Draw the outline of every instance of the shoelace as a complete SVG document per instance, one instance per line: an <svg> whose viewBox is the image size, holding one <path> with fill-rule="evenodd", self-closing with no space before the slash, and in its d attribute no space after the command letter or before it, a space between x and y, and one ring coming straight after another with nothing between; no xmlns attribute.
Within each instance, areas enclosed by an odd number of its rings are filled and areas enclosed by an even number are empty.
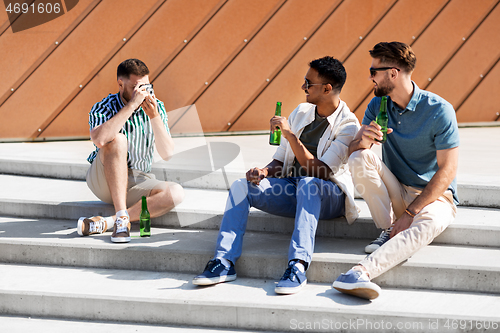
<svg viewBox="0 0 500 333"><path fill-rule="evenodd" d="M283 280L287 280L288 279L292 281L294 281L297 277L297 281L298 279L300 283L301 282L298 277L295 271L296 270L298 270L298 269L291 265L286 270L282 278ZM293 269L295 268L295 270Z"/></svg>
<svg viewBox="0 0 500 333"><path fill-rule="evenodd" d="M386 241L390 236L391 230L392 232L392 227L391 227L387 229L383 231L382 231L378 238L374 241L371 243L382 243Z"/></svg>
<svg viewBox="0 0 500 333"><path fill-rule="evenodd" d="M101 218L99 221L94 221L90 222L89 227L89 232L92 233L99 232L97 233L102 233L104 229L104 219Z"/></svg>
<svg viewBox="0 0 500 333"><path fill-rule="evenodd" d="M221 265L223 264L221 263L217 263L217 261L213 259L209 261L204 269L210 271L212 274L215 270L215 269Z"/></svg>
<svg viewBox="0 0 500 333"><path fill-rule="evenodd" d="M128 221L128 217L124 216L126 217L121 217L117 218L116 223L115 221L117 228L116 233L127 232L128 232L128 227L127 229Z"/></svg>

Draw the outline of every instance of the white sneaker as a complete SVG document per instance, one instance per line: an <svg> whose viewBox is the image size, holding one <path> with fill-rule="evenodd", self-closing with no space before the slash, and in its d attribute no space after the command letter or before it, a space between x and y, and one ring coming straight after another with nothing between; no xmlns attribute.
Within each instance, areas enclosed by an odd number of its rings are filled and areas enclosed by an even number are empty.
<svg viewBox="0 0 500 333"><path fill-rule="evenodd" d="M116 219L114 226L113 233L111 236L111 241L115 243L123 243L130 242L131 239L130 234L130 222L128 216L121 216Z"/></svg>
<svg viewBox="0 0 500 333"><path fill-rule="evenodd" d="M101 234L107 231L107 222L103 217L99 216L95 216L88 218L82 217L78 220L77 227L77 233L81 236L87 236L93 234Z"/></svg>

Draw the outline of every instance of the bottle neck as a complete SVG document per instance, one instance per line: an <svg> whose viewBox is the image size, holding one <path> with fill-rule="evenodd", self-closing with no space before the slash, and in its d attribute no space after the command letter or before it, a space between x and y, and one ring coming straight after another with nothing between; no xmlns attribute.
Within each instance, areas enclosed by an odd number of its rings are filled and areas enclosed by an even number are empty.
<svg viewBox="0 0 500 333"><path fill-rule="evenodd" d="M147 210L147 201L145 196L143 196L142 199L142 210Z"/></svg>
<svg viewBox="0 0 500 333"><path fill-rule="evenodd" d="M279 102L277 102L275 113L276 116L281 116L281 103Z"/></svg>

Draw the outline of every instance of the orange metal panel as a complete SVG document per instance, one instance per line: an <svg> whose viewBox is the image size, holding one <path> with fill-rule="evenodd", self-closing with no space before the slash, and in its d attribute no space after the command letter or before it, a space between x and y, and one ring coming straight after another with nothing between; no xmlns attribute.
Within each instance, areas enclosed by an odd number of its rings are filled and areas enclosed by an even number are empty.
<svg viewBox="0 0 500 333"><path fill-rule="evenodd" d="M316 0L313 7L307 1L293 0L286 2L276 15L263 28L254 39L248 42L248 45L196 102L197 109L200 116L201 123L205 131L220 131L226 129L228 125L228 121L236 117L240 109L250 100L252 96L273 72L290 54L297 46L304 42L304 37L329 8L336 4L338 0Z"/></svg>
<svg viewBox="0 0 500 333"><path fill-rule="evenodd" d="M88 113L92 105L99 101L109 93L117 93L116 68L120 62L128 58L137 58L143 60L148 66L151 72L150 76L153 80L156 96L167 104L173 96L172 91L163 89L154 78L155 73L162 69L161 65L183 42L191 32L220 0L196 0L189 2L182 0L168 0L123 47L99 72L65 108L63 112L57 117L43 133L43 137L62 137L66 135L77 136L88 136L89 131L88 120ZM68 124L72 124L71 132L68 134ZM156 51L158 46L161 46L160 51ZM155 46L152 53L151 44Z"/></svg>
<svg viewBox="0 0 500 333"><path fill-rule="evenodd" d="M94 0L82 0L74 10L56 19L31 29L15 33L9 27L0 37L0 50L2 50L2 57L0 57L0 66L2 69L2 80L0 80L0 97L10 93L15 84L33 65L47 50L55 45L55 43L61 35Z"/></svg>
<svg viewBox="0 0 500 333"><path fill-rule="evenodd" d="M500 112L500 105L498 95L500 91L500 61L495 66L481 82L479 86L474 91L467 99L457 111L457 120L460 122L471 122L494 121L499 118Z"/></svg>
<svg viewBox="0 0 500 333"><path fill-rule="evenodd" d="M301 86L304 81L303 77L308 69L308 63L312 60L326 55L330 55L344 61L348 55L359 43L359 36L365 35L372 26L374 22L393 0L368 1L362 0L349 0L343 2L313 36L307 42L304 46L291 60L286 66L238 120L230 131L254 130L260 130L269 128L269 120L273 115L276 101L283 101L282 115L288 116L299 103L305 102L305 96ZM351 80L351 74L347 73L347 81Z"/></svg>
<svg viewBox="0 0 500 333"><path fill-rule="evenodd" d="M0 116L4 119L9 119L0 125L0 131L5 138L26 138L31 136L37 129L40 124L57 109L66 98L118 43L122 42L123 37L143 16L158 1L154 0L143 0L139 2L132 0L121 0L118 7L114 1L103 1L96 8L51 55L5 103L0 110Z"/></svg>
<svg viewBox="0 0 500 333"><path fill-rule="evenodd" d="M369 79L369 73L368 69L371 63L371 58L368 51L377 43L383 41L398 41L409 43L413 41L412 36L417 37L442 7L446 4L447 0L425 0L416 2L409 0L403 0L396 3L367 36L363 36L363 41L351 56L346 60L345 65L349 78L342 94L343 99L351 109L354 112L372 90L372 83ZM361 113L365 113L363 108Z"/></svg>
<svg viewBox="0 0 500 333"><path fill-rule="evenodd" d="M205 82L210 82L211 78L218 75L228 61L232 60L235 50L243 45L246 38L259 26L266 16L281 0L256 0L252 1L229 1L189 44L155 81L155 87L170 94L170 98L165 102L167 110L173 110L188 105L195 99L195 95L202 89L206 87Z"/></svg>
<svg viewBox="0 0 500 333"><path fill-rule="evenodd" d="M486 74L494 64L500 55L500 22L500 5L497 5L494 9L465 43L461 49L438 75L428 86L428 90L436 93L446 99L457 108L464 101L481 79L481 75Z"/></svg>
<svg viewBox="0 0 500 333"><path fill-rule="evenodd" d="M0 27L4 27L6 25L10 25L9 19L7 13L4 9L4 7L0 5ZM3 30L0 29L0 35L1 35Z"/></svg>
<svg viewBox="0 0 500 333"><path fill-rule="evenodd" d="M420 88L425 89L429 83L428 79L433 77L445 66L447 62L464 43L462 39L465 36L469 36L474 29L478 26L481 21L490 11L497 1L495 0L488 1L472 2L468 0L454 0L446 6L438 16L412 46L417 58L417 65L412 78ZM370 94L360 105L357 110L358 117L362 118L368 104L374 95Z"/></svg>
<svg viewBox="0 0 500 333"><path fill-rule="evenodd" d="M468 37L473 30L488 13L497 0L484 0L480 1L460 0L455 0L450 2L417 41L416 41L412 47L417 56L417 66L411 78L421 87L428 85L428 78L432 78L446 63L463 43L462 37Z"/></svg>

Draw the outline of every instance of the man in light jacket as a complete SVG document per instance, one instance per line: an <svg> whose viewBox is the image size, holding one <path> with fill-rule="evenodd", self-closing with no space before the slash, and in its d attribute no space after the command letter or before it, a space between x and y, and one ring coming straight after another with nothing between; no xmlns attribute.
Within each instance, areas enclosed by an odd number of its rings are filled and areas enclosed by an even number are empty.
<svg viewBox="0 0 500 333"><path fill-rule="evenodd" d="M235 181L231 187L218 237L214 259L210 260L206 266L204 272L193 279L194 285L211 285L236 279L235 263L241 255L243 238L246 228L250 207L255 207L269 213L282 216L295 217L295 226L288 252L288 266L274 291L279 294L292 294L298 292L307 282L305 272L310 264L314 249L315 235L319 219L331 219L344 215L350 224L358 217L358 210L354 203L354 187L347 164L348 158L348 147L359 129L359 122L339 96L346 79L345 67L338 60L328 56L310 62L302 88L305 92L307 103L302 103L293 111L288 120L284 117L275 116L270 120L271 129L279 128L282 134L281 142L271 162L263 168L253 168L247 172L246 178Z"/></svg>

